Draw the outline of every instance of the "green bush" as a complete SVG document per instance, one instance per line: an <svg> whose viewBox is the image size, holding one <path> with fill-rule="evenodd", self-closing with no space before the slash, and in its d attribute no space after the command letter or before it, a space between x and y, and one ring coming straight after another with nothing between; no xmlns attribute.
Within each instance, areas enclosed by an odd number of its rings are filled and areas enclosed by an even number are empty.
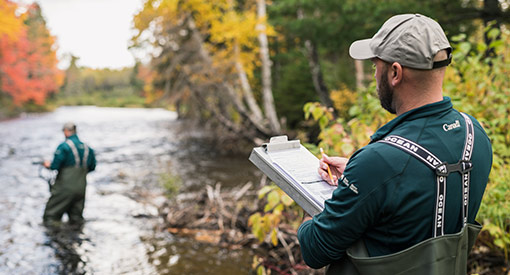
<svg viewBox="0 0 510 275"><path fill-rule="evenodd" d="M115 88L111 90L98 90L93 92L83 93L72 95L57 95L55 100L50 103L59 106L93 105L101 107L148 107L146 99L134 92L131 88L121 87L119 88Z"/></svg>
<svg viewBox="0 0 510 275"><path fill-rule="evenodd" d="M461 111L471 114L480 121L492 142L494 161L488 184L477 219L482 222L485 231L489 232L493 240L492 247L502 249L507 262L510 242L510 173L506 168L510 163L510 106L509 102L510 96L510 35L507 31L502 33L499 29L484 29L477 35L469 39L464 35L460 35L453 38L454 46L453 58L454 62L452 68L448 69L444 85L446 95L450 96L454 102L454 106ZM488 46L484 41L483 32L487 32L488 36L492 41ZM494 55L487 55L489 49L493 49Z"/></svg>
<svg viewBox="0 0 510 275"><path fill-rule="evenodd" d="M169 199L173 198L178 195L182 185L182 180L179 175L177 175L170 173L162 173L164 174L160 174L159 181L161 185L164 189L165 190L165 194Z"/></svg>

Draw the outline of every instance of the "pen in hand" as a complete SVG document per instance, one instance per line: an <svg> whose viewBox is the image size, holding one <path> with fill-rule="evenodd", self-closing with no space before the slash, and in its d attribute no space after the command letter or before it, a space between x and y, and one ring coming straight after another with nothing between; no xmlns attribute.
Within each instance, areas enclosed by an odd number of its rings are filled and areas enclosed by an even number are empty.
<svg viewBox="0 0 510 275"><path fill-rule="evenodd" d="M331 184L335 184L330 168L328 164L326 163L325 163L326 165L328 174L331 180ZM322 147L321 146L320 151L324 158L324 152Z"/></svg>

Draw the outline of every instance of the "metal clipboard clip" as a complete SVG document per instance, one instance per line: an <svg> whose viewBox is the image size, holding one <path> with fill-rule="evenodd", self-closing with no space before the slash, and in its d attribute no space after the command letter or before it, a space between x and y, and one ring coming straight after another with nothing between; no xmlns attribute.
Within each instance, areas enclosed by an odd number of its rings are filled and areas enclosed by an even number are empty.
<svg viewBox="0 0 510 275"><path fill-rule="evenodd" d="M299 148L300 148L300 141L298 140L293 140L289 141L287 136L285 135L281 135L283 136L279 136L271 137L269 143L266 143L262 144L262 149L263 147L266 152L271 152L288 149Z"/></svg>

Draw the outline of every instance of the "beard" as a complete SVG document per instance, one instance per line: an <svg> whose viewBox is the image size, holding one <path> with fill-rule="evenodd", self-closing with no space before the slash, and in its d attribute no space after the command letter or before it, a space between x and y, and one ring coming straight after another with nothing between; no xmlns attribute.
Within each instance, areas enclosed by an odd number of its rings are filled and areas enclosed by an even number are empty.
<svg viewBox="0 0 510 275"><path fill-rule="evenodd" d="M381 75L380 83L378 83L377 87L377 91L381 106L386 110L392 114L396 114L396 111L393 105L393 98L394 90L389 84L387 76L388 68L386 66Z"/></svg>

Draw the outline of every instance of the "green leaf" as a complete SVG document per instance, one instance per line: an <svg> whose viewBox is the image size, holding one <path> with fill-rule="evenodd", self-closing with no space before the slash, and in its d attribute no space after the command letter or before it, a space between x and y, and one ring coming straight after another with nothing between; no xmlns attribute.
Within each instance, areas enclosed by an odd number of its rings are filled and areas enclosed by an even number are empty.
<svg viewBox="0 0 510 275"><path fill-rule="evenodd" d="M266 194L274 189L273 186L267 185L265 186L261 189L258 191L258 195L259 199L260 199L266 195Z"/></svg>
<svg viewBox="0 0 510 275"><path fill-rule="evenodd" d="M321 129L327 128L325 127L328 125L329 121L327 117L326 116L322 116L319 120L319 125Z"/></svg>
<svg viewBox="0 0 510 275"><path fill-rule="evenodd" d="M495 40L491 42L489 46L491 48L498 49L504 46L506 44L501 40Z"/></svg>
<svg viewBox="0 0 510 275"><path fill-rule="evenodd" d="M294 202L291 197L286 194L284 194L281 198L282 203L286 206L288 207L289 206L293 204Z"/></svg>
<svg viewBox="0 0 510 275"><path fill-rule="evenodd" d="M269 232L271 228L270 217L272 215L265 215L262 220L261 228L266 232Z"/></svg>
<svg viewBox="0 0 510 275"><path fill-rule="evenodd" d="M502 241L504 240L499 239L495 239L494 242L495 245L501 248L504 248L505 246L504 242Z"/></svg>
<svg viewBox="0 0 510 275"><path fill-rule="evenodd" d="M471 43L467 42L463 42L458 45L458 46L461 52L465 54L467 54L471 49Z"/></svg>
<svg viewBox="0 0 510 275"><path fill-rule="evenodd" d="M478 43L477 46L477 51L480 52L485 52L487 48L487 45L484 43Z"/></svg>
<svg viewBox="0 0 510 275"><path fill-rule="evenodd" d="M493 40L497 39L500 34L500 30L496 28L494 28L490 30L487 35L489 39Z"/></svg>
<svg viewBox="0 0 510 275"><path fill-rule="evenodd" d="M275 207L280 201L280 197L277 191L275 190L274 190L270 192L267 197L268 203L269 204L271 209Z"/></svg>
<svg viewBox="0 0 510 275"><path fill-rule="evenodd" d="M315 108L315 104L311 102L309 102L305 104L303 108L303 111L305 115L305 120L308 120L311 112Z"/></svg>
<svg viewBox="0 0 510 275"><path fill-rule="evenodd" d="M359 114L360 112L360 107L357 105L352 106L349 110L349 115L354 117L355 116Z"/></svg>
<svg viewBox="0 0 510 275"><path fill-rule="evenodd" d="M314 108L312 111L312 115L314 119L314 120L318 120L322 115L323 117L324 112L322 108Z"/></svg>
<svg viewBox="0 0 510 275"><path fill-rule="evenodd" d="M261 217L260 213L256 212L258 213L255 213L249 217L248 223L249 225L253 225L253 226L260 223L260 219Z"/></svg>
<svg viewBox="0 0 510 275"><path fill-rule="evenodd" d="M277 233L276 227L275 229L274 227L271 233L271 241L274 246L277 246L278 242Z"/></svg>
<svg viewBox="0 0 510 275"><path fill-rule="evenodd" d="M457 42L464 41L466 38L466 34L462 33L457 35L456 35L451 38L452 43L453 42Z"/></svg>
<svg viewBox="0 0 510 275"><path fill-rule="evenodd" d="M281 214L284 209L284 205L280 203L273 209L273 214L278 215L278 216L281 215Z"/></svg>

